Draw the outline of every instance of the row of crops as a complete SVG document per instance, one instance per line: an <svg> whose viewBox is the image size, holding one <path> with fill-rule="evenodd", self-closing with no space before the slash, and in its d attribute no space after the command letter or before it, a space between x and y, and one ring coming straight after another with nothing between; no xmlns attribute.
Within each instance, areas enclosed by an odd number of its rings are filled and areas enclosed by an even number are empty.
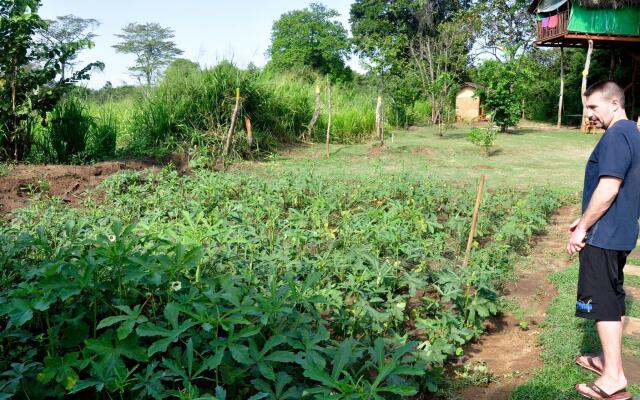
<svg viewBox="0 0 640 400"><path fill-rule="evenodd" d="M436 390L447 356L460 352L462 345L481 333L483 319L498 311L497 289L517 254L526 250L529 236L541 229L561 200L558 194L542 189L528 191L496 190L484 197L474 250L468 268L460 267L475 195L471 190L448 186L435 180L420 181L408 176L332 181L305 174L271 177L197 172L189 178L167 169L156 173L123 172L104 181L98 202L89 200L82 209L71 209L60 204L37 203L21 211L13 221L0 224L0 398L61 398L299 399L303 398L374 399L400 398Z"/></svg>

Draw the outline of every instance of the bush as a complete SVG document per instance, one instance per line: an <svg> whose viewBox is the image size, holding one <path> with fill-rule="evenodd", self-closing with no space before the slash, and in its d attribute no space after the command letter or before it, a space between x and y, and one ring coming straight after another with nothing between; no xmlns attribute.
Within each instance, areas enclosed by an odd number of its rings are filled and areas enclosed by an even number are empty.
<svg viewBox="0 0 640 400"><path fill-rule="evenodd" d="M483 147L485 151L486 156L491 156L491 149L495 143L497 136L497 131L493 127L489 127L485 129L476 128L472 128L467 137L468 140L474 144Z"/></svg>

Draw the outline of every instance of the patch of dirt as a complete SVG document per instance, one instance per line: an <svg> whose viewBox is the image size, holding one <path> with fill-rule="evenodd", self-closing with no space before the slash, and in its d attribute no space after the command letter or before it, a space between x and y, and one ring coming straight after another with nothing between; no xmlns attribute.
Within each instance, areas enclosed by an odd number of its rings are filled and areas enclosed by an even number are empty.
<svg viewBox="0 0 640 400"><path fill-rule="evenodd" d="M425 155L432 156L436 154L435 150L429 147L423 147L425 146L421 147L414 147L410 150L414 154L421 154Z"/></svg>
<svg viewBox="0 0 640 400"><path fill-rule="evenodd" d="M487 165L479 164L481 165L473 165L472 167L473 169L484 170L491 170L495 169L495 167Z"/></svg>
<svg viewBox="0 0 640 400"><path fill-rule="evenodd" d="M78 206L86 196L89 189L93 188L107 177L122 170L142 170L146 169L159 170L163 164L172 163L179 171L188 172L188 165L182 157L174 155L167 158L166 163L159 163L153 160L126 160L105 162L84 166L54 165L35 165L19 164L12 167L8 175L0 177L0 217L10 217L14 210L28 205L32 198L37 196L60 197L65 203Z"/></svg>
<svg viewBox="0 0 640 400"><path fill-rule="evenodd" d="M386 147L378 145L374 145L376 146L372 146L368 151L367 155L370 157L378 157L385 151Z"/></svg>
<svg viewBox="0 0 640 400"><path fill-rule="evenodd" d="M570 224L579 214L578 206L565 206L555 212L545 234L538 237L530 252L531 261L518 266L519 279L506 285L505 293L510 300L519 305L524 314L515 315L512 311L490 319L486 325L486 333L476 341L465 348L465 353L468 357L468 363L475 364L483 361L498 380L485 387L469 386L460 393L463 399L478 399L495 400L508 399L511 391L517 386L529 379L534 371L542 366L540 355L542 349L538 343L537 337L541 332L540 323L546 318L546 310L558 292L548 278L551 273L567 267L573 262L566 253L565 246L567 238L566 230Z"/></svg>

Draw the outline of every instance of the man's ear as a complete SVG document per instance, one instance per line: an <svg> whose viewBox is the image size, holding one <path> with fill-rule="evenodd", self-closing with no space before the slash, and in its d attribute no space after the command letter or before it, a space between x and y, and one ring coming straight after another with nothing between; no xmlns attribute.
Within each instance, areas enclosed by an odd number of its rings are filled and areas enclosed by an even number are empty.
<svg viewBox="0 0 640 400"><path fill-rule="evenodd" d="M621 107L620 103L620 99L616 97L613 97L611 101L611 107L614 112L617 112L620 108Z"/></svg>

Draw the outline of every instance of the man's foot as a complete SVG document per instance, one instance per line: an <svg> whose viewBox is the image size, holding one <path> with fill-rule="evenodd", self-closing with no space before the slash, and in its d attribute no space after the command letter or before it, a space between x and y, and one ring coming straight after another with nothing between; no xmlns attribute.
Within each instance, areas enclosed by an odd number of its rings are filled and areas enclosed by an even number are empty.
<svg viewBox="0 0 640 400"><path fill-rule="evenodd" d="M583 396L593 399L604 399L608 398L619 399L630 399L633 397L628 395L628 392L622 393L617 393L626 389L627 383L626 377L622 376L616 379L607 376L605 377L601 377L592 384L582 384L576 385L576 390ZM603 394L609 394L611 397L607 397Z"/></svg>
<svg viewBox="0 0 640 400"><path fill-rule="evenodd" d="M602 353L598 353L591 355L583 355L576 357L576 363L582 367L595 373L602 376L603 367L604 365Z"/></svg>

